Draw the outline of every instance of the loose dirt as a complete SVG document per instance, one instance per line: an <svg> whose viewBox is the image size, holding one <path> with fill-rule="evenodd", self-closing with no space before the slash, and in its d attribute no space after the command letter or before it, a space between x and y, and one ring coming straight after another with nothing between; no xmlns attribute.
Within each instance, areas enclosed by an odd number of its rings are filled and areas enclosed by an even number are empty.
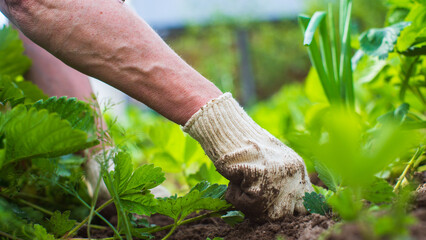
<svg viewBox="0 0 426 240"><path fill-rule="evenodd" d="M240 240L275 240L280 237L287 240L299 239L304 240L316 239L322 232L334 224L334 221L327 217L316 214L310 215L288 217L280 221L274 222L269 222L261 224L254 223L247 220L233 227L225 223L223 220L215 218L205 219L200 222L186 225L179 227L177 230L169 239L176 240L186 240L190 239L197 240L204 240L208 237L212 239L215 237L221 237L225 239ZM150 221L159 225L171 224L173 222L165 216L153 216ZM160 239L167 234L167 230L156 234L156 239Z"/></svg>

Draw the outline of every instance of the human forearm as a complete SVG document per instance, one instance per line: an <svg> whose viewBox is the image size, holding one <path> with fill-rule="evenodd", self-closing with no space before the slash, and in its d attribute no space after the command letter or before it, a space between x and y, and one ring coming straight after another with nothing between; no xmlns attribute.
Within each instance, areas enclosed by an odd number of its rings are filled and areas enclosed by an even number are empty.
<svg viewBox="0 0 426 240"><path fill-rule="evenodd" d="M25 49L25 53L32 61L31 67L25 75L26 79L32 82L42 89L44 93L50 96L56 96L60 97L62 96L75 97L80 100L87 101L91 99L93 92L89 80L87 76L71 68L33 42L22 34L19 35L24 44Z"/></svg>
<svg viewBox="0 0 426 240"><path fill-rule="evenodd" d="M177 56L145 22L138 17L128 8L116 0L102 0L92 1L70 0L57 1L49 0L30 0L22 1L4 0L2 9L12 20L28 37L69 65L84 73L95 77L125 92L148 105L166 117L180 124L184 124L196 111L208 101L218 96L222 93L210 82L203 77Z"/></svg>

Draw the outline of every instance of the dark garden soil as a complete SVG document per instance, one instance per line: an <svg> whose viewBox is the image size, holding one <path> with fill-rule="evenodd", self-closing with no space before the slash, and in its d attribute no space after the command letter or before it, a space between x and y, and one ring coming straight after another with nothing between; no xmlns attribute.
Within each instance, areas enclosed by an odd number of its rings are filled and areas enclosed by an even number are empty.
<svg viewBox="0 0 426 240"><path fill-rule="evenodd" d="M206 240L206 238L222 237L226 240L274 240L278 239L293 240L310 240L317 239L323 232L331 227L335 222L331 217L327 217L316 214L308 214L310 215L293 216L287 217L281 221L262 223L254 223L247 219L243 222L232 227L219 218L209 218L193 223L181 226L177 229L169 239L172 240ZM416 195L411 214L418 219L417 223L410 228L410 234L413 239L426 240L426 185L424 176L421 176L421 183L416 191ZM358 240L369 239L366 229L358 224L345 224L340 227L340 231L333 233L326 238L329 240ZM158 226L163 226L174 223L171 219L165 216L159 215L154 215L149 218L149 222ZM114 234L109 230L101 231L96 229L90 237L95 238L110 237ZM156 239L160 239L168 233L168 230L153 234ZM87 229L83 228L79 232L79 237L87 237L86 233ZM115 219L111 219L114 224Z"/></svg>

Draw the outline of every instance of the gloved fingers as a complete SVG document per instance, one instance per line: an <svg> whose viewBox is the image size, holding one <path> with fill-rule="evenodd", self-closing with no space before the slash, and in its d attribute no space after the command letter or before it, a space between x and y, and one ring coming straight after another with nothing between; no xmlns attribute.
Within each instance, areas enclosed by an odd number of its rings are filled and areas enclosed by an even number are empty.
<svg viewBox="0 0 426 240"><path fill-rule="evenodd" d="M296 203L295 207L294 212L300 214L305 214L307 211L303 204L303 198L302 200L298 200Z"/></svg>
<svg viewBox="0 0 426 240"><path fill-rule="evenodd" d="M235 184L230 181L225 197L226 200L234 205L238 209L242 211L246 216L252 219L256 219L263 215L266 207L266 201L262 198L257 195L253 195L252 193L248 193L242 190L239 184Z"/></svg>

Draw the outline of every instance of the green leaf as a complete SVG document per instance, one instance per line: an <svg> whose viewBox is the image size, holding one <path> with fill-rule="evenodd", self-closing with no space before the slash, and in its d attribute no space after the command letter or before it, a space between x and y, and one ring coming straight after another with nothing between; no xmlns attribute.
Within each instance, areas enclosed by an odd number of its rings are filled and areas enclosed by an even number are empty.
<svg viewBox="0 0 426 240"><path fill-rule="evenodd" d="M227 186L225 185L221 185L215 184L211 185L210 183L206 181L202 181L192 188L190 191L191 192L195 190L199 191L202 195L203 198L218 198L216 199L222 198L225 192L226 192Z"/></svg>
<svg viewBox="0 0 426 240"><path fill-rule="evenodd" d="M316 160L315 162L314 160L314 165L315 169L318 174L318 176L328 188L334 192L336 192L338 188L341 184L341 177L332 171L325 165L320 162Z"/></svg>
<svg viewBox="0 0 426 240"><path fill-rule="evenodd" d="M401 22L391 26L379 29L371 29L361 34L359 40L361 45L361 49L367 54L371 56L376 56L380 58L378 59L383 59L387 58L389 52L393 51L399 35L402 30L411 24L410 22Z"/></svg>
<svg viewBox="0 0 426 240"><path fill-rule="evenodd" d="M339 213L340 216L345 220L353 220L357 218L362 208L362 202L357 200L357 198L355 198L354 193L351 189L348 188L338 192L337 193L328 199L327 202L333 209L333 211Z"/></svg>
<svg viewBox="0 0 426 240"><path fill-rule="evenodd" d="M364 188L362 193L363 197L364 198L369 201L377 204L380 203L387 203L391 202L395 195L393 192L393 187L383 179L377 178L376 178L374 182L368 187Z"/></svg>
<svg viewBox="0 0 426 240"><path fill-rule="evenodd" d="M61 119L69 121L71 124L72 128L81 130L87 132L94 133L96 128L95 123L94 116L94 112L90 105L84 102L80 101L75 98L68 98L68 100L66 96L60 98L52 97L46 100L41 100L34 103L33 107L39 110L44 109L48 110L51 113L58 113Z"/></svg>
<svg viewBox="0 0 426 240"><path fill-rule="evenodd" d="M244 221L244 217L245 217L243 213L239 211L228 211L226 214L221 216L222 219L228 224L232 226L235 226L236 224Z"/></svg>
<svg viewBox="0 0 426 240"><path fill-rule="evenodd" d="M34 240L55 240L55 237L52 235L47 233L46 229L40 225L36 224L32 227L34 227Z"/></svg>
<svg viewBox="0 0 426 240"><path fill-rule="evenodd" d="M321 22L325 17L326 16L326 12L315 12L311 19L310 20L308 25L304 33L304 44L305 46L309 46L311 44L315 34L316 29L317 29Z"/></svg>
<svg viewBox="0 0 426 240"><path fill-rule="evenodd" d="M32 103L41 99L46 99L47 97L38 87L30 82L26 81L22 81L18 82L14 81L12 77L3 75L4 76L0 75L0 101L4 103L7 102L11 102L13 106L24 102L28 103Z"/></svg>
<svg viewBox="0 0 426 240"><path fill-rule="evenodd" d="M408 49L415 46L420 47L426 45L426 24L425 26L426 18L426 6L421 4L417 3L414 4L405 20L406 21L411 22L411 25L402 31L397 43L397 48L399 52L404 52Z"/></svg>
<svg viewBox="0 0 426 240"><path fill-rule="evenodd" d="M152 194L146 192L144 193L139 193L131 194L120 196L120 201L124 209L132 213L136 213L136 214L149 216L154 213L155 213L155 208L157 205L157 201Z"/></svg>
<svg viewBox="0 0 426 240"><path fill-rule="evenodd" d="M6 161L12 161L26 158L43 157L55 157L76 152L98 144L98 140L89 140L86 133L82 131L73 129L68 121L61 120L58 114L51 114L46 110L38 110L34 108L27 110L25 106L21 105L9 112L5 114L0 114L0 133L5 135L5 139L6 151L5 155Z"/></svg>
<svg viewBox="0 0 426 240"><path fill-rule="evenodd" d="M0 75L9 75L13 77L21 75L27 71L31 64L31 60L27 57L23 55L24 49L22 42L19 37L18 31L15 30L11 27L3 27L0 31Z"/></svg>
<svg viewBox="0 0 426 240"><path fill-rule="evenodd" d="M330 207L327 205L326 200L324 196L315 192L310 192L312 193L305 192L305 196L303 198L304 202L303 203L308 212L322 215L326 215L330 213L331 211Z"/></svg>
<svg viewBox="0 0 426 240"><path fill-rule="evenodd" d="M110 182L108 177L104 175L104 181L110 192L112 191L112 184L115 188L120 198L121 205L128 211L142 215L149 215L153 213L157 204L156 200L152 194L150 194L149 190L161 184L165 179L164 174L160 168L150 164L143 165L139 167L132 173L132 162L129 154L125 152L118 152L114 158L114 171L109 172L111 173L113 182Z"/></svg>
<svg viewBox="0 0 426 240"><path fill-rule="evenodd" d="M206 210L217 211L228 208L230 205L224 200L217 198L213 198L209 196L218 197L218 193L221 188L211 185L215 187L206 187L205 183L201 183L196 186L187 194L181 197L173 196L166 198L160 198L158 202L157 211L158 213L172 217L175 221L179 221L183 220L186 216L193 212L200 210ZM202 189L201 193L198 189Z"/></svg>
<svg viewBox="0 0 426 240"><path fill-rule="evenodd" d="M377 121L381 123L389 123L389 122L393 123L400 124L404 123L408 113L410 107L408 103L404 103L402 104L394 110L387 113L379 117L378 117Z"/></svg>
<svg viewBox="0 0 426 240"><path fill-rule="evenodd" d="M64 235L64 234L72 229L76 223L76 221L74 220L70 220L69 217L71 212L69 211L65 211L62 215L59 211L55 211L51 218L47 221L46 226L47 230L51 233L54 234L55 237L59 237Z"/></svg>
<svg viewBox="0 0 426 240"><path fill-rule="evenodd" d="M162 169L151 164L143 165L135 170L125 186L125 190L121 194L127 194L136 192L140 192L142 190L146 190L151 189L161 184L165 179Z"/></svg>

